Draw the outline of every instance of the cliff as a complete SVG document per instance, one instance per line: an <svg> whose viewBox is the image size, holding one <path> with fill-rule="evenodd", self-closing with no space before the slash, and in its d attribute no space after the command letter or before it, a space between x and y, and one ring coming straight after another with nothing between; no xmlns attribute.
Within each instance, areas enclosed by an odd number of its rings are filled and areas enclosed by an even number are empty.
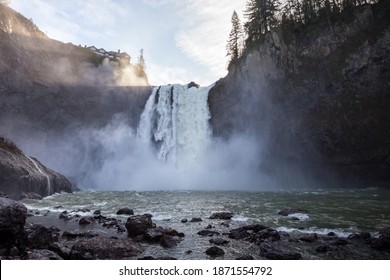
<svg viewBox="0 0 390 280"><path fill-rule="evenodd" d="M36 157L46 165L69 177L82 177L89 165L97 169L109 152L104 150L98 135L100 130L112 126L112 123L123 124L130 128L135 128L144 105L151 92L145 71L139 69L129 61L128 56L126 61L103 56L90 49L68 43L67 44L48 38L34 23L5 5L0 4L0 134L10 139L23 150Z"/></svg>
<svg viewBox="0 0 390 280"><path fill-rule="evenodd" d="M41 164L38 160L27 156L17 147L10 141L0 137L0 191L12 198L17 199L26 198L24 197L37 198L42 197L63 191L68 192L72 192L73 189L71 183L63 176L54 171L49 169Z"/></svg>
<svg viewBox="0 0 390 280"><path fill-rule="evenodd" d="M282 174L284 169L301 174L309 184L354 186L358 185L371 186L390 186L390 91L390 56L389 1L381 1L373 5L363 5L351 10L344 10L337 21L331 25L326 21L313 23L300 29L281 27L267 34L262 43L247 50L236 64L230 66L228 75L217 82L210 94L210 108L215 136L226 137L235 133L245 133L254 134L257 140L263 144L264 148L260 157L264 158L264 169L287 182L291 179Z"/></svg>

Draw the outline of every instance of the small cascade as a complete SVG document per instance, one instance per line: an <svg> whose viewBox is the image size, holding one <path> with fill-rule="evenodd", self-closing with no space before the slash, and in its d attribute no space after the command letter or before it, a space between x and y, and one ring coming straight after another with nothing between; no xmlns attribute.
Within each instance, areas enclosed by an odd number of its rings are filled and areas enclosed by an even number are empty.
<svg viewBox="0 0 390 280"><path fill-rule="evenodd" d="M205 147L209 143L211 135L211 130L209 124L210 114L208 106L208 93L211 87L200 87L175 84L155 87L145 106L138 128L138 138L156 148L157 156L160 160L169 161L180 165L194 162Z"/></svg>
<svg viewBox="0 0 390 280"><path fill-rule="evenodd" d="M46 177L47 181L47 194L50 195L51 195L51 181L49 175L43 171L42 170L36 162L35 160L30 157L26 155L27 158L33 163L35 167L39 172L40 173Z"/></svg>

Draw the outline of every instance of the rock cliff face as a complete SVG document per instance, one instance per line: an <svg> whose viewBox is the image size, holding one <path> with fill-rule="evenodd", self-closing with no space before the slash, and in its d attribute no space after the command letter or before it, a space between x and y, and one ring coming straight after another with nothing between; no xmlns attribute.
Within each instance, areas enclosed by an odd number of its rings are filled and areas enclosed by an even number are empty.
<svg viewBox="0 0 390 280"><path fill-rule="evenodd" d="M65 177L43 166L37 159L27 156L12 143L4 138L0 138L0 191L12 198L19 199L27 197L34 198L43 197L54 193L63 191L68 192L72 192L72 185Z"/></svg>
<svg viewBox="0 0 390 280"><path fill-rule="evenodd" d="M210 107L212 118L212 124L215 135L226 137L235 133L249 132L256 135L258 141L263 143L265 147L261 155L266 163L264 168L283 178L280 166L285 166L315 181L330 184L338 182L344 185L390 185L390 99L390 49L389 4L386 0L374 5L362 5L351 11L344 11L337 23L331 26L326 22L309 25L300 31L282 28L269 33L262 44L247 51L236 65L230 67L228 75L216 83L210 94Z"/></svg>
<svg viewBox="0 0 390 280"><path fill-rule="evenodd" d="M96 135L99 130L108 127L114 122L135 128L144 105L151 92L146 75L129 62L105 58L84 47L63 43L49 38L36 27L34 23L6 6L0 4L0 134L10 139L23 150L35 156L47 165L66 175L81 176L85 170L80 166L86 161L98 165L105 152L101 147Z"/></svg>

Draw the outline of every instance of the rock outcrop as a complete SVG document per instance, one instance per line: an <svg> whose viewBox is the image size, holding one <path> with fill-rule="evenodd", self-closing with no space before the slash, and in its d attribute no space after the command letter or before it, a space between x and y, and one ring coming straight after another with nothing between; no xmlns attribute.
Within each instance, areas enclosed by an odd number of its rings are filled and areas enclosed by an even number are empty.
<svg viewBox="0 0 390 280"><path fill-rule="evenodd" d="M27 197L42 197L50 195L54 193L63 191L68 192L72 192L72 184L62 175L45 167L36 159L27 156L11 142L1 137L0 138L0 190L11 198L20 199Z"/></svg>
<svg viewBox="0 0 390 280"><path fill-rule="evenodd" d="M280 179L281 183L294 184L291 179L301 175L305 180L297 181L302 187L302 183L327 185L363 185L390 186L390 146L389 142L390 110L390 33L388 13L390 9L389 1L380 1L376 4L359 6L354 9L342 11L339 20L331 25L326 21L312 23L299 30L283 27L269 32L262 43L247 50L236 64L230 65L228 76L218 81L210 93L209 100L214 135L225 137L238 133L250 133L264 146L259 157L264 158L263 171Z"/></svg>

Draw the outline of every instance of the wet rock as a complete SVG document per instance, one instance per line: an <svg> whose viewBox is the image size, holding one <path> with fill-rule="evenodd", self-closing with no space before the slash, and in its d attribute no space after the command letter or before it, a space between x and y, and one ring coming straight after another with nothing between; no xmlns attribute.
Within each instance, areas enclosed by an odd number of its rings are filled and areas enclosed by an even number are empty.
<svg viewBox="0 0 390 280"><path fill-rule="evenodd" d="M273 260L297 260L302 258L301 254L287 251L284 247L277 245L271 242L264 242L260 244L260 255L268 259Z"/></svg>
<svg viewBox="0 0 390 280"><path fill-rule="evenodd" d="M25 199L29 199L42 200L43 198L44 197L36 193L32 192L28 192L26 193L22 193L22 197Z"/></svg>
<svg viewBox="0 0 390 280"><path fill-rule="evenodd" d="M317 234L315 233L311 233L313 234L308 234L303 236L298 239L305 242L313 242L317 240L318 238Z"/></svg>
<svg viewBox="0 0 390 280"><path fill-rule="evenodd" d="M215 231L207 230L202 230L200 231L196 234L203 236L207 236L220 235L220 233Z"/></svg>
<svg viewBox="0 0 390 280"><path fill-rule="evenodd" d="M200 218L193 218L189 221L193 223L197 222L201 222L204 221Z"/></svg>
<svg viewBox="0 0 390 280"><path fill-rule="evenodd" d="M59 238L60 233L60 229L53 227L48 228L42 225L36 225L34 224L26 228L27 238L27 243L29 248L34 249L48 249L51 243L57 242Z"/></svg>
<svg viewBox="0 0 390 280"><path fill-rule="evenodd" d="M66 211L64 211L60 213L59 218L60 219L64 220L66 221L71 220L71 215Z"/></svg>
<svg viewBox="0 0 390 280"><path fill-rule="evenodd" d="M64 231L62 235L62 237L67 239L84 238L90 238L98 236L98 234L92 231L83 232L75 231Z"/></svg>
<svg viewBox="0 0 390 280"><path fill-rule="evenodd" d="M316 248L316 252L321 253L325 253L330 250L330 247L327 245L321 245Z"/></svg>
<svg viewBox="0 0 390 280"><path fill-rule="evenodd" d="M172 248L176 246L177 246L177 242L174 238L174 237L167 235L163 235L160 239L159 243L162 247L167 248Z"/></svg>
<svg viewBox="0 0 390 280"><path fill-rule="evenodd" d="M210 224L204 229L210 229L214 227Z"/></svg>
<svg viewBox="0 0 390 280"><path fill-rule="evenodd" d="M174 237L172 236L180 237L184 237L184 233L180 233L177 231L173 229L167 228L169 229L164 229L163 227L159 226L159 227L147 229L144 235L145 240L147 240L153 242L159 242L163 236L169 236Z"/></svg>
<svg viewBox="0 0 390 280"><path fill-rule="evenodd" d="M184 218L181 220L181 223L187 223L188 221L188 219Z"/></svg>
<svg viewBox="0 0 390 280"><path fill-rule="evenodd" d="M70 259L71 249L64 245L58 242L56 242L51 244L50 243L49 250L50 250L58 254L61 258L66 259Z"/></svg>
<svg viewBox="0 0 390 280"><path fill-rule="evenodd" d="M229 223L225 222L223 222L222 221L221 226L227 227L230 227Z"/></svg>
<svg viewBox="0 0 390 280"><path fill-rule="evenodd" d="M144 234L149 228L153 228L153 224L150 216L148 215L138 215L130 217L129 217L126 222L125 226L128 232L129 237L133 237L135 236Z"/></svg>
<svg viewBox="0 0 390 280"><path fill-rule="evenodd" d="M185 254L190 254L194 251L191 250L187 250L186 252L185 250Z"/></svg>
<svg viewBox="0 0 390 280"><path fill-rule="evenodd" d="M348 245L349 243L348 241L344 239L339 238L337 239L331 243L331 245L340 246Z"/></svg>
<svg viewBox="0 0 390 280"><path fill-rule="evenodd" d="M377 238L373 238L371 244L371 245L373 248L381 251L390 252L390 228L388 229L381 230L379 233L381 235Z"/></svg>
<svg viewBox="0 0 390 280"><path fill-rule="evenodd" d="M204 252L208 255L212 257L216 257L221 256L225 254L224 250L216 246L214 246L209 248Z"/></svg>
<svg viewBox="0 0 390 280"><path fill-rule="evenodd" d="M123 238L115 239L107 237L101 237L97 236L89 239L79 241L74 244L72 248L72 255L79 256L83 259L83 255L87 254L86 257L95 256L100 259L123 259L123 258L136 256L140 254L144 251L141 245L138 244L127 238Z"/></svg>
<svg viewBox="0 0 390 280"><path fill-rule="evenodd" d="M285 208L287 209L280 210L278 213L279 215L286 216L293 214L299 213L303 214L307 214L310 212L306 210L301 208Z"/></svg>
<svg viewBox="0 0 390 280"><path fill-rule="evenodd" d="M235 259L238 260L254 260L253 256L249 255L245 255L241 256Z"/></svg>
<svg viewBox="0 0 390 280"><path fill-rule="evenodd" d="M229 238L237 240L247 239L251 237L254 234L263 230L268 229L268 227L258 224L254 225L252 225L246 226L231 230L229 233Z"/></svg>
<svg viewBox="0 0 390 280"><path fill-rule="evenodd" d="M230 220L234 215L233 213L229 212L216 212L218 213L214 213L208 218L211 219L217 219Z"/></svg>
<svg viewBox="0 0 390 280"><path fill-rule="evenodd" d="M122 208L118 210L116 214L119 215L134 215L134 211L132 209L125 207L126 208Z"/></svg>
<svg viewBox="0 0 390 280"><path fill-rule="evenodd" d="M222 238L213 238L208 241L211 243L217 245L226 245L230 243L231 242Z"/></svg>
<svg viewBox="0 0 390 280"><path fill-rule="evenodd" d="M13 239L18 235L22 234L23 232L27 216L27 208L20 202L9 199L4 197L0 197L0 244L2 240Z"/></svg>
<svg viewBox="0 0 390 280"><path fill-rule="evenodd" d="M82 217L79 221L79 225L87 225L95 223L95 219L92 217Z"/></svg>
<svg viewBox="0 0 390 280"><path fill-rule="evenodd" d="M35 250L29 251L25 257L24 258L24 259L29 260L62 260L62 259L59 255L54 252L47 249L37 249Z"/></svg>
<svg viewBox="0 0 390 280"><path fill-rule="evenodd" d="M95 215L100 215L101 214L101 210L96 210L92 213Z"/></svg>

